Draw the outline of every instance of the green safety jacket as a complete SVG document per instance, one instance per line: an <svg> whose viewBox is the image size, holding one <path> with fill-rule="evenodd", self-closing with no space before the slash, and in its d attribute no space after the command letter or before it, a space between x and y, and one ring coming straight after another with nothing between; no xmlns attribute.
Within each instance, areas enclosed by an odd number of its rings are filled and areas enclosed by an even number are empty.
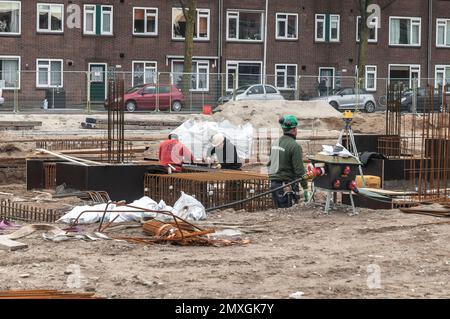
<svg viewBox="0 0 450 319"><path fill-rule="evenodd" d="M306 172L303 163L302 147L296 142L296 138L291 135L285 134L275 142L272 146L270 154L270 160L268 164L269 179L272 181L290 182L303 176ZM307 181L300 182L303 189L307 189Z"/></svg>

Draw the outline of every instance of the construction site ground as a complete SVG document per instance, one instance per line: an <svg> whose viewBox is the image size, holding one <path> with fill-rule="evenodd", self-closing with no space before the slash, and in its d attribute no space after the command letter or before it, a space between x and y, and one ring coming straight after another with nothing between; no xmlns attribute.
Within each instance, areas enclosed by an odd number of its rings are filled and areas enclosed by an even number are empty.
<svg viewBox="0 0 450 319"><path fill-rule="evenodd" d="M397 210L375 210L359 209L359 216L348 216L349 208L334 210L330 216L322 215L323 207L299 205L290 209L250 213L230 210L212 213L199 225L238 229L250 240L250 244L225 247L186 247L170 245L147 245L105 240L90 242L80 240L55 243L44 240L40 232L19 240L30 247L12 252L0 250L0 290L21 289L51 289L95 292L97 296L109 298L288 298L292 293L301 292L302 298L412 298L449 297L450 249L450 224L429 224L444 220L435 217L405 214ZM86 118L86 114L26 115L1 114L0 120L11 121L16 120L43 121L43 127L28 131L0 131L0 146L5 147L0 153L0 160L11 158L24 158L32 153L35 143L19 141L46 138L106 137L105 130L85 130L79 124ZM354 132L377 133L384 131L385 113L358 115L355 120ZM328 136L330 143L337 138L342 121L338 118L332 118L318 131L304 127L299 136ZM37 194L25 192L24 180L19 178L1 183L0 192L9 193L32 200ZM126 114L128 118L160 119L182 121L188 119L189 115ZM168 131L128 131L126 137L149 137L168 133ZM303 144L306 154L311 153L324 142L319 141ZM71 287L78 265L81 273L81 284L79 288ZM34 205L44 208L55 208L55 202L35 201ZM131 236L143 236L140 227L122 231ZM61 205L73 205L72 199L66 199ZM82 227L92 232L96 225ZM88 116L106 118L105 114L95 115Z"/></svg>
<svg viewBox="0 0 450 319"><path fill-rule="evenodd" d="M146 245L107 240L94 242L74 241L56 243L44 240L40 232L19 240L29 245L29 249L10 252L0 250L0 290L21 289L52 289L95 292L97 296L109 298L288 298L292 293L303 292L302 298L413 298L448 297L449 291L450 250L448 244L450 237L450 224L421 225L442 221L441 219L419 215L406 215L397 210L375 211L359 209L359 216L348 216L345 209L336 210L329 216L322 215L322 207L300 205L290 209L251 213L228 210L209 214L207 220L199 225L239 229L252 243L241 246L219 247L188 247L169 245ZM141 228L133 228L114 233L141 236ZM76 269L80 270L80 288L73 288L78 273ZM93 231L96 225L82 227L88 231ZM374 273L379 268L379 277Z"/></svg>

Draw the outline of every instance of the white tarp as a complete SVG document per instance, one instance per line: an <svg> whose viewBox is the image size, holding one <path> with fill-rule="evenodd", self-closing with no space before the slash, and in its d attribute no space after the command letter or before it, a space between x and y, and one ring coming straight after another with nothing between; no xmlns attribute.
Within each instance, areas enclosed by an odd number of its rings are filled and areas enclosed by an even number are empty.
<svg viewBox="0 0 450 319"><path fill-rule="evenodd" d="M210 141L211 137L217 133L221 133L236 146L237 152L239 157L244 160L251 158L252 144L254 131L253 126L249 123L242 126L236 126L232 124L227 120L219 122L215 122L195 120L192 119L185 122L172 132L179 136L179 140L192 152L196 161L202 161L206 156L208 150L211 146Z"/></svg>
<svg viewBox="0 0 450 319"><path fill-rule="evenodd" d="M157 203L150 198L145 196L129 205L151 210L172 212L175 215L186 220L201 220L206 219L206 212L204 206L194 198L182 192L181 196L173 207L166 205L164 201ZM119 217L113 222L118 222L141 221L143 217L152 217L164 221L172 219L172 217L166 215L155 213L141 213L138 209L122 206L117 206L114 204L110 204L104 220L106 222L113 220L117 216ZM100 222L107 204L101 204L92 206L79 206L75 207L56 222L71 223L84 211L93 210L102 212L85 212L78 220L78 224L88 224Z"/></svg>

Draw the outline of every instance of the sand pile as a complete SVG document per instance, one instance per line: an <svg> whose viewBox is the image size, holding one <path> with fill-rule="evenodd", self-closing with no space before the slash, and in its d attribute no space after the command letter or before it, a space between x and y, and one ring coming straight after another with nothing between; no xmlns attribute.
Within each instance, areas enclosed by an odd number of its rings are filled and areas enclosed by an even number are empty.
<svg viewBox="0 0 450 319"><path fill-rule="evenodd" d="M278 119L285 115L291 114L300 118L300 128L310 128L313 123L316 128L327 129L340 129L335 127L328 127L334 122L339 122L339 126L342 127L342 122L336 121L342 119L342 114L336 110L327 103L323 101L237 101L233 102L229 102L216 109L221 111L213 115L215 121L227 120L236 125L241 125L250 122L255 128L268 127L279 127ZM335 121L322 121L323 119L333 120Z"/></svg>

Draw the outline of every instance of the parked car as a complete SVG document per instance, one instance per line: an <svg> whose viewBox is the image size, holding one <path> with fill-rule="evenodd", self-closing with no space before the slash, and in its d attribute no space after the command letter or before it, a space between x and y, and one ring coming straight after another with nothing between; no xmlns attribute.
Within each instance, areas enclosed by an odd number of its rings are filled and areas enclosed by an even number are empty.
<svg viewBox="0 0 450 319"><path fill-rule="evenodd" d="M3 96L2 95L2 89L0 89L0 105L1 107L4 103L4 101L5 101Z"/></svg>
<svg viewBox="0 0 450 319"><path fill-rule="evenodd" d="M176 112L181 111L184 105L184 98L183 93L174 85L156 84L146 84L142 85L138 85L131 88L125 93L125 109L130 112L133 112L137 110L155 110L159 105L159 110L167 110L171 109ZM105 101L105 108L108 108L107 101Z"/></svg>
<svg viewBox="0 0 450 319"><path fill-rule="evenodd" d="M278 89L271 85L261 85L248 85L242 86L237 89L235 93L236 101L247 100L285 100ZM231 92L226 95L219 98L218 105L223 104L233 99L233 93Z"/></svg>
<svg viewBox="0 0 450 319"><path fill-rule="evenodd" d="M442 91L440 94L438 90L434 90L434 102L431 102L429 97L430 93L429 89L423 88L417 88L417 105L416 110L418 113L422 113L427 110L428 112L432 110L436 112L442 112L444 109L443 104L443 100ZM401 103L402 111L411 112L413 111L413 90L410 89L404 92L404 96L402 98ZM447 92L447 101L450 101L450 97Z"/></svg>
<svg viewBox="0 0 450 319"><path fill-rule="evenodd" d="M358 93L355 88L341 88L341 89L334 91L332 95L321 97L316 98L312 100L321 100L326 101L336 109L339 110L355 109L359 103L360 108L363 108L366 112L371 113L376 110L376 101L373 95L361 89L359 90L359 94L355 94Z"/></svg>

